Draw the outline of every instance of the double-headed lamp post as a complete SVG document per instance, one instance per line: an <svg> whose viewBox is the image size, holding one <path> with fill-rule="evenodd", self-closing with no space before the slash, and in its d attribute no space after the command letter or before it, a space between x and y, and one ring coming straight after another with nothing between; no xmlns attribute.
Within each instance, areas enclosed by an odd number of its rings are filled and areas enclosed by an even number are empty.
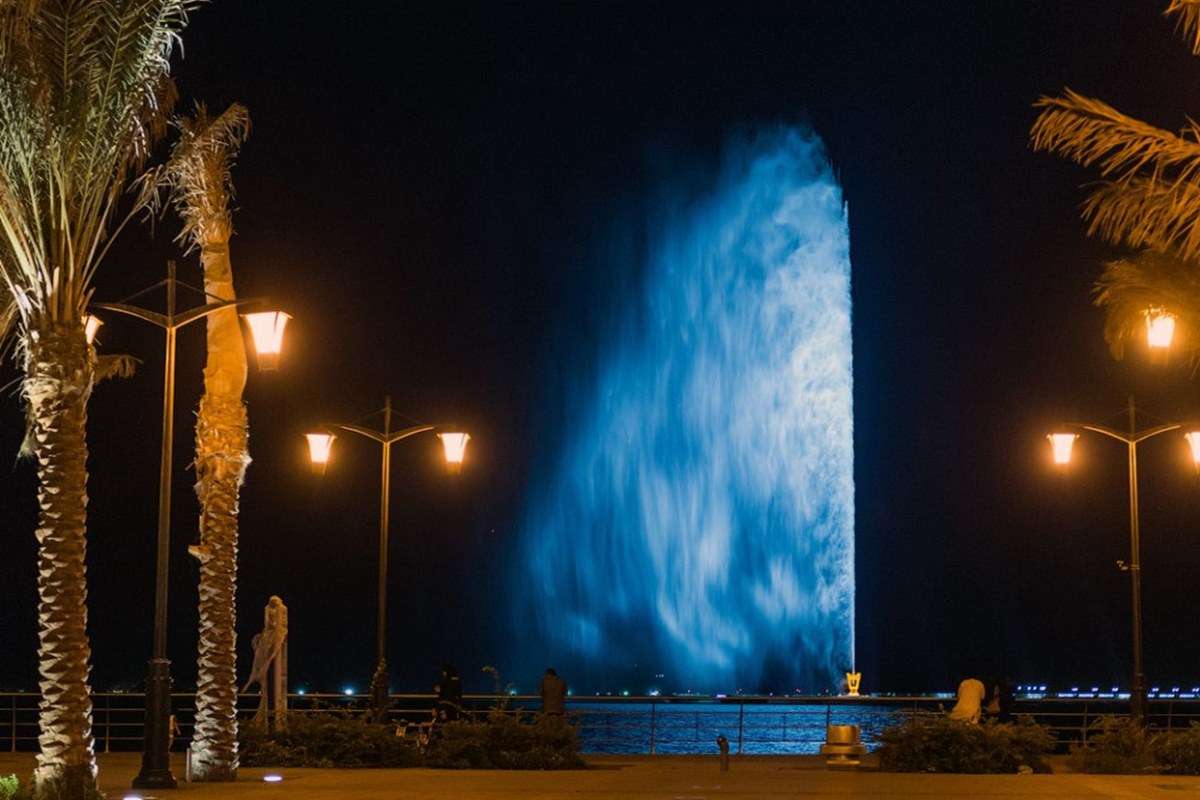
<svg viewBox="0 0 1200 800"><path fill-rule="evenodd" d="M173 788L177 785L169 764L171 689L170 662L167 656L167 621L175 375L176 335L179 329L219 311L263 302L256 299L215 301L183 311L176 311L177 289L182 286L200 294L207 300L211 297L202 290L177 281L175 262L169 261L166 279L118 303L93 303L92 309L129 315L163 328L166 334L157 542L153 655L147 665L143 766L133 782L133 788ZM244 315L254 337L260 369L273 369L277 362L283 329L290 316L281 312L261 312ZM166 290L166 313L160 313L129 304L129 300L164 286ZM85 331L90 342L103 321L91 313L85 321ZM269 329L272 336L261 337Z"/></svg>
<svg viewBox="0 0 1200 800"><path fill-rule="evenodd" d="M381 446L381 483L378 558L377 662L370 686L371 704L376 713L383 713L386 708L389 690L386 657L387 575L388 565L389 519L391 466L391 446L397 442L425 432L435 432L442 444L445 461L451 471L457 473L461 469L470 435L451 426L420 424L392 431L392 405L389 395L382 410L383 426L380 431L357 423L325 423L318 431L305 434L309 448L310 461L315 473L323 475L331 455L333 443L336 437L332 430L337 429L360 435L376 442Z"/></svg>
<svg viewBox="0 0 1200 800"><path fill-rule="evenodd" d="M1132 603L1133 670L1131 690L1131 712L1139 723L1144 722L1146 710L1146 685L1143 665L1140 540L1137 451L1140 443L1158 435L1183 428L1181 423L1167 423L1140 430L1136 428L1136 411L1134 401L1130 396L1128 407L1128 432L1101 425L1084 423L1071 423L1048 435L1054 463L1063 469L1070 462L1074 444L1081 434L1077 431L1088 431L1100 434L1123 443L1127 448L1130 527L1130 561L1117 561L1118 568L1129 573L1131 580ZM1184 437L1190 447L1193 461L1200 470L1200 429L1186 433Z"/></svg>

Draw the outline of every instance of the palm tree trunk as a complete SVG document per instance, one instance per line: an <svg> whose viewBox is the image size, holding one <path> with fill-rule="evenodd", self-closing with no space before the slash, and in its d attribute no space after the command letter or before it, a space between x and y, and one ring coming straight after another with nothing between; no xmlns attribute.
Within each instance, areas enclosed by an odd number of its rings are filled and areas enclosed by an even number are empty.
<svg viewBox="0 0 1200 800"><path fill-rule="evenodd" d="M92 739L92 706L88 681L90 649L87 633L86 586L86 412L94 378L95 360L78 321L70 323L50 322L30 329L25 339L25 377L23 389L29 413L31 447L39 480L38 554L40 717L39 753L33 779L35 797L71 800L95 796L97 770Z"/></svg>
<svg viewBox="0 0 1200 800"><path fill-rule="evenodd" d="M248 463L246 411L242 399L247 367L242 334L235 309L228 309L207 317L207 365L205 371L205 393L199 407L196 429L196 491L200 504L200 546L194 552L200 560L199 607L200 627L195 735L190 750L190 777L197 781L235 781L238 767L236 703L236 586L239 492ZM206 291L223 301L235 298L226 235L223 240L208 243L201 249Z"/></svg>

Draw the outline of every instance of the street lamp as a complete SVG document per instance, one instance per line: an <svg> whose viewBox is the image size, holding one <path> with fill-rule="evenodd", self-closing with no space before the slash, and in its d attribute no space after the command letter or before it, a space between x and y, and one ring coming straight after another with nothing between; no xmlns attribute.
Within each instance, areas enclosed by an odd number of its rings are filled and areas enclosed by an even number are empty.
<svg viewBox="0 0 1200 800"><path fill-rule="evenodd" d="M1176 325L1176 316L1161 308L1153 307L1146 311L1147 341L1150 348L1155 349L1166 349L1170 347L1174 336Z"/></svg>
<svg viewBox="0 0 1200 800"><path fill-rule="evenodd" d="M292 316L282 311L265 311L242 315L250 328L255 345L259 370L268 371L277 369L282 346L284 331Z"/></svg>
<svg viewBox="0 0 1200 800"><path fill-rule="evenodd" d="M1128 564L1123 561L1117 561L1118 568L1130 574L1132 597L1133 674L1131 690L1131 708L1134 718L1140 723L1145 721L1146 689L1142 652L1141 573L1137 457L1138 444L1157 435L1182 428L1180 423L1168 423L1137 431L1135 404L1131 396L1128 406L1129 431L1123 432L1106 426L1082 423L1073 423L1064 427L1095 432L1124 443L1127 447L1130 521L1130 560ZM1073 444L1080 435L1072 430L1052 433L1048 436L1055 464L1064 467L1069 463ZM1184 435L1191 449L1194 462L1200 470L1200 431L1194 431Z"/></svg>
<svg viewBox="0 0 1200 800"><path fill-rule="evenodd" d="M305 434L309 447L310 461L316 474L323 474L330 458L335 437L329 430L336 428L363 436L380 444L382 455L378 558L377 663L370 685L371 704L377 715L385 712L388 694L388 677L386 661L386 626L388 547L391 465L391 446L399 441L421 433L438 430L436 425L421 424L393 431L391 396L386 396L383 411L383 428L379 431L357 423L330 423L323 425L321 430ZM457 473L461 468L470 434L447 428L437 433L442 443L445 459L451 472Z"/></svg>
<svg viewBox="0 0 1200 800"><path fill-rule="evenodd" d="M153 656L148 660L143 760L141 770L132 783L134 788L175 788L176 782L169 765L170 671L166 648L172 460L176 341L177 330L219 311L261 302L253 299L223 301L218 300L181 312L176 309L176 289L181 286L196 292L209 299L208 293L177 280L175 261L169 261L166 279L118 303L94 303L91 308L121 313L138 318L162 328L166 335L160 470ZM166 288L166 314L161 314L126 302L161 287ZM92 338L102 322L98 317L89 314L85 323L85 332Z"/></svg>

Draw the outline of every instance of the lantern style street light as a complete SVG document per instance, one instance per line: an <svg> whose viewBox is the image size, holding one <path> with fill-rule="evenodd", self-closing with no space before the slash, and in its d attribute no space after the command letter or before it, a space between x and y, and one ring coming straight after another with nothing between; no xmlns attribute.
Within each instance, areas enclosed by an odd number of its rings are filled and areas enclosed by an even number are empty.
<svg viewBox="0 0 1200 800"><path fill-rule="evenodd" d="M170 662L166 654L169 556L175 378L176 334L179 329L221 310L261 303L258 299L218 300L180 312L176 308L177 289L181 287L200 293L207 301L212 295L177 280L175 261L169 261L166 279L117 303L94 303L91 308L129 315L163 328L166 335L157 542L157 554L153 653L147 666L146 714L142 768L132 783L134 788L175 788L176 781L170 769L169 758L171 691ZM166 289L166 314L127 304L130 300L162 287ZM85 332L91 341L103 321L92 313L85 319Z"/></svg>
<svg viewBox="0 0 1200 800"><path fill-rule="evenodd" d="M1054 463L1063 469L1070 462L1073 446L1079 435L1076 430L1095 432L1124 443L1127 447L1130 521L1130 562L1117 561L1118 568L1130 574L1132 596L1133 673L1131 691L1131 712L1139 723L1144 722L1146 710L1146 686L1143 665L1141 589L1140 536L1138 488L1137 448L1139 443L1163 433L1181 429L1180 423L1168 423L1141 430L1136 429L1136 411L1134 401L1130 396L1128 407L1129 430L1125 432L1107 426L1082 423L1074 423L1064 426L1067 430L1052 433L1047 437L1051 444ZM1186 433L1185 438L1190 446L1194 462L1200 470L1200 430Z"/></svg>
<svg viewBox="0 0 1200 800"><path fill-rule="evenodd" d="M421 424L393 431L391 396L386 396L383 411L383 428L379 431L357 423L324 423L320 430L305 434L309 448L310 462L316 474L323 475L328 464L336 436L330 431L338 429L357 434L380 444L382 452L378 557L377 662L370 686L371 703L376 715L386 713L389 690L388 683L386 635L387 585L391 461L391 447L394 443L422 433L435 431L442 443L445 460L451 473L458 473L461 469L469 434L444 426ZM369 417L382 412L373 412Z"/></svg>
<svg viewBox="0 0 1200 800"><path fill-rule="evenodd" d="M1146 311L1147 339L1148 344L1151 349L1168 349L1173 341L1176 325L1176 316L1160 308L1151 308Z"/></svg>

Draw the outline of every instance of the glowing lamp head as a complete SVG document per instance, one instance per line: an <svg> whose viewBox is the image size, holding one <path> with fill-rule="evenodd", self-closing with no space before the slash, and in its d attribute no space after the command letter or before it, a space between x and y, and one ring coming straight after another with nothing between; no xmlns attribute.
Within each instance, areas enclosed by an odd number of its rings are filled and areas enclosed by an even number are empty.
<svg viewBox="0 0 1200 800"><path fill-rule="evenodd" d="M1074 443L1079 438L1078 434L1072 433L1052 433L1047 436L1052 448L1053 461L1056 465L1063 466L1069 464Z"/></svg>
<svg viewBox="0 0 1200 800"><path fill-rule="evenodd" d="M243 315L249 325L257 354L259 370L272 370L277 369L282 346L284 331L291 316L284 312L272 311L270 312L258 312Z"/></svg>
<svg viewBox="0 0 1200 800"><path fill-rule="evenodd" d="M1193 462L1199 472L1200 470L1200 430L1196 430L1185 434L1185 438L1190 447Z"/></svg>
<svg viewBox="0 0 1200 800"><path fill-rule="evenodd" d="M310 461L314 474L323 475L330 458L332 446L336 436L327 432L315 432L305 434L309 449Z"/></svg>
<svg viewBox="0 0 1200 800"><path fill-rule="evenodd" d="M283 778L280 774L271 773L263 776L262 781L269 783L278 783L283 781Z"/></svg>
<svg viewBox="0 0 1200 800"><path fill-rule="evenodd" d="M452 472L457 473L461 470L465 455L465 450L471 435L464 432L445 432L437 434L443 446L445 461Z"/></svg>
<svg viewBox="0 0 1200 800"><path fill-rule="evenodd" d="M1153 308L1146 311L1147 339L1149 347L1155 349L1164 349L1169 348L1172 342L1176 326L1176 319L1175 315L1158 308Z"/></svg>
<svg viewBox="0 0 1200 800"><path fill-rule="evenodd" d="M94 343L95 337L98 330L104 323L99 317L88 313L84 318L84 327L86 340L89 345Z"/></svg>

